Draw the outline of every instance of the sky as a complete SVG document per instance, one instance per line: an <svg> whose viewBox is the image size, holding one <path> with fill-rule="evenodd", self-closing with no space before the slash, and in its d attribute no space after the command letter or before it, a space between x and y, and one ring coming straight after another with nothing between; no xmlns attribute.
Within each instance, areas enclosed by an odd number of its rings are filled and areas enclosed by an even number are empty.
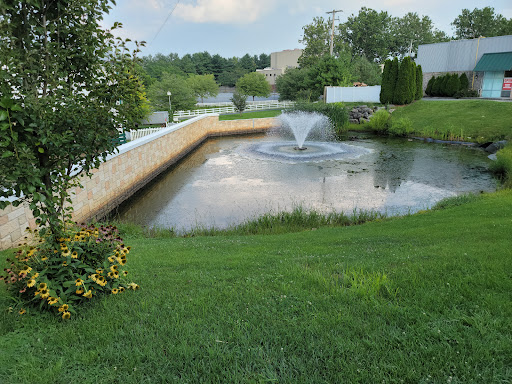
<svg viewBox="0 0 512 384"><path fill-rule="evenodd" d="M461 12L464 8L471 10L488 6L493 7L496 14L501 14L508 19L512 18L512 0L491 0L487 1L469 0L362 0L358 1L338 0L148 0L116 0L116 5L101 23L107 29L116 21L123 23L123 28L115 33L124 38L147 42L140 55L145 56L150 55L176 53L181 57L186 54L207 51L212 55L218 54L226 58L243 56L247 53L251 55L267 54L287 49L304 48L303 44L299 43L303 33L303 26L312 23L314 17L330 18L327 12L334 10L343 10L335 15L344 23L351 14L357 15L362 6L379 11L387 11L391 16L400 17L409 12L415 12L422 16L429 16L435 27L446 32L449 36L453 36L453 28L450 24Z"/></svg>

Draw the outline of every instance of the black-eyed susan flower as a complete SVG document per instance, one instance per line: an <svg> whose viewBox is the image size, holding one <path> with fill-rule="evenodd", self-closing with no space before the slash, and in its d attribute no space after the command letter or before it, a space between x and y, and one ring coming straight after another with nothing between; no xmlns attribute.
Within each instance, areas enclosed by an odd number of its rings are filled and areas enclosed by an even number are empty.
<svg viewBox="0 0 512 384"><path fill-rule="evenodd" d="M38 290L40 291L46 289L47 289L47 284L45 283L40 283L38 286Z"/></svg>
<svg viewBox="0 0 512 384"><path fill-rule="evenodd" d="M112 271L109 271L107 275L109 276L107 277L113 278L113 274L114 275Z"/></svg>
<svg viewBox="0 0 512 384"><path fill-rule="evenodd" d="M34 279L29 279L27 282L27 287L32 287L36 284L36 280Z"/></svg>
<svg viewBox="0 0 512 384"><path fill-rule="evenodd" d="M64 312L68 310L69 309L69 305L68 304L64 304L58 308L59 313L60 312Z"/></svg>
<svg viewBox="0 0 512 384"><path fill-rule="evenodd" d="M92 298L92 292L93 291L89 290L83 294L83 296L89 299Z"/></svg>
<svg viewBox="0 0 512 384"><path fill-rule="evenodd" d="M128 271L124 270L126 271L123 271L123 276L125 276L125 278L128 274Z"/></svg>
<svg viewBox="0 0 512 384"><path fill-rule="evenodd" d="M71 317L71 313L69 311L65 311L64 313L63 311L62 318L65 320L69 319Z"/></svg>
<svg viewBox="0 0 512 384"><path fill-rule="evenodd" d="M48 260L48 257L44 256L40 258L42 259L40 260L44 261Z"/></svg>
<svg viewBox="0 0 512 384"><path fill-rule="evenodd" d="M103 273L103 269L97 269L96 272L99 276L100 275Z"/></svg>
<svg viewBox="0 0 512 384"><path fill-rule="evenodd" d="M51 305L56 305L54 304L58 303L59 299L60 298L50 297L48 299L48 304Z"/></svg>
<svg viewBox="0 0 512 384"><path fill-rule="evenodd" d="M108 260L110 263L114 263L116 261L116 257L112 255L113 256L109 256L108 259Z"/></svg>
<svg viewBox="0 0 512 384"><path fill-rule="evenodd" d="M84 291L83 289L77 289L76 292L77 295L81 295Z"/></svg>
<svg viewBox="0 0 512 384"><path fill-rule="evenodd" d="M112 294L118 294L119 292L120 291L116 288L113 288L112 290Z"/></svg>
<svg viewBox="0 0 512 384"><path fill-rule="evenodd" d="M69 249L65 248L67 249L63 251L62 254L63 257L67 257L71 255L71 251L70 253Z"/></svg>
<svg viewBox="0 0 512 384"><path fill-rule="evenodd" d="M114 272L118 270L118 265L112 265L110 268L111 271Z"/></svg>
<svg viewBox="0 0 512 384"><path fill-rule="evenodd" d="M119 290L120 293L122 293L126 290L125 289L124 287L120 287Z"/></svg>
<svg viewBox="0 0 512 384"><path fill-rule="evenodd" d="M26 313L26 310L22 308L21 308L19 312L17 312L21 315L22 315Z"/></svg>
<svg viewBox="0 0 512 384"><path fill-rule="evenodd" d="M75 285L78 287L82 285L84 281L80 278L79 278L75 280Z"/></svg>
<svg viewBox="0 0 512 384"><path fill-rule="evenodd" d="M71 256L73 259L77 259L78 258L78 254L75 250L74 252L72 252Z"/></svg>
<svg viewBox="0 0 512 384"><path fill-rule="evenodd" d="M41 299L47 299L49 296L49 290L47 289L43 290L42 289L40 295Z"/></svg>
<svg viewBox="0 0 512 384"><path fill-rule="evenodd" d="M140 288L139 285L138 285L135 283L130 283L128 286L128 288L134 290L138 290Z"/></svg>

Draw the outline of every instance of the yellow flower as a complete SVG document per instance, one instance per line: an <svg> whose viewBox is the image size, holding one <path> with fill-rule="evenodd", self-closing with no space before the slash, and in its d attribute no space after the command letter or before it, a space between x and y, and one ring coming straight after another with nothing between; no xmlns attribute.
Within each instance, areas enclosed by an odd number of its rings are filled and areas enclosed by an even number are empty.
<svg viewBox="0 0 512 384"><path fill-rule="evenodd" d="M97 270L96 271L97 274L102 274L103 273L103 269L99 269Z"/></svg>
<svg viewBox="0 0 512 384"><path fill-rule="evenodd" d="M30 267L26 266L25 269L21 270L19 273L19 275L23 274L27 274L33 269Z"/></svg>
<svg viewBox="0 0 512 384"><path fill-rule="evenodd" d="M128 275L128 271L124 270L126 271L123 271L123 276L127 276Z"/></svg>
<svg viewBox="0 0 512 384"><path fill-rule="evenodd" d="M108 260L110 263L114 263L116 259L116 257L114 256L110 256L109 255Z"/></svg>
<svg viewBox="0 0 512 384"><path fill-rule="evenodd" d="M31 279L27 281L27 287L33 287L35 285L36 281L35 279Z"/></svg>
<svg viewBox="0 0 512 384"><path fill-rule="evenodd" d="M100 276L96 282L98 282L96 283L102 286L105 286L107 282L105 278L106 277Z"/></svg>
<svg viewBox="0 0 512 384"><path fill-rule="evenodd" d="M75 280L75 285L77 286L81 286L83 284L83 280L79 278Z"/></svg>
<svg viewBox="0 0 512 384"><path fill-rule="evenodd" d="M62 252L62 256L65 257L66 257L70 256L71 252L70 253L69 249L66 248L66 250Z"/></svg>
<svg viewBox="0 0 512 384"><path fill-rule="evenodd" d="M125 265L127 261L126 257L120 257L116 260L118 260L119 264L124 266Z"/></svg>
<svg viewBox="0 0 512 384"><path fill-rule="evenodd" d="M118 266L116 265L112 265L110 268L111 271L114 272L118 270Z"/></svg>
<svg viewBox="0 0 512 384"><path fill-rule="evenodd" d="M22 308L21 308L19 312L17 312L21 315L22 315L26 313L26 310Z"/></svg>
<svg viewBox="0 0 512 384"><path fill-rule="evenodd" d="M49 258L45 256L44 256L40 259L43 261L45 261Z"/></svg>
<svg viewBox="0 0 512 384"><path fill-rule="evenodd" d="M40 283L38 286L38 290L41 290L39 291L47 289L47 284L45 283Z"/></svg>
<svg viewBox="0 0 512 384"><path fill-rule="evenodd" d="M39 273L36 273L32 275L33 280L34 279L38 277L39 275Z"/></svg>
<svg viewBox="0 0 512 384"><path fill-rule="evenodd" d="M113 272L109 271L111 272L108 272L107 276L108 274L108 277L113 278Z"/></svg>
<svg viewBox="0 0 512 384"><path fill-rule="evenodd" d="M49 290L47 289L43 290L41 290L40 295L41 295L41 299L45 299L49 297Z"/></svg>
<svg viewBox="0 0 512 384"><path fill-rule="evenodd" d="M59 298L49 297L48 299L48 303L49 305L53 305L57 303L59 300Z"/></svg>
<svg viewBox="0 0 512 384"><path fill-rule="evenodd" d="M138 285L135 283L130 283L128 287L130 289L134 290L138 290L140 288L139 285Z"/></svg>
<svg viewBox="0 0 512 384"><path fill-rule="evenodd" d="M63 304L62 306L58 308L58 311L61 312L67 311L69 309L69 305L67 304Z"/></svg>
<svg viewBox="0 0 512 384"><path fill-rule="evenodd" d="M92 297L92 292L93 291L89 290L87 292L83 294L83 296L89 299Z"/></svg>
<svg viewBox="0 0 512 384"><path fill-rule="evenodd" d="M119 290L120 293L122 293L126 290L125 289L124 287L120 287Z"/></svg>
<svg viewBox="0 0 512 384"><path fill-rule="evenodd" d="M79 295L80 295L85 291L82 289L78 289L77 291L76 289L76 294Z"/></svg>
<svg viewBox="0 0 512 384"><path fill-rule="evenodd" d="M78 258L78 254L75 250L71 255L72 258L77 259Z"/></svg>
<svg viewBox="0 0 512 384"><path fill-rule="evenodd" d="M120 291L119 290L115 288L113 289L112 290L112 294L116 294Z"/></svg>
<svg viewBox="0 0 512 384"><path fill-rule="evenodd" d="M63 312L62 317L62 318L66 320L70 318L71 314L70 312L66 311L67 312Z"/></svg>

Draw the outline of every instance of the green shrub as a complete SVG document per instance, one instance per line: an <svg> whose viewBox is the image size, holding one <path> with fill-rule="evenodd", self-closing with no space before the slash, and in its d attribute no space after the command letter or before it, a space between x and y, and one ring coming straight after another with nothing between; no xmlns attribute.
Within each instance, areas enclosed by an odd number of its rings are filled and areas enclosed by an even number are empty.
<svg viewBox="0 0 512 384"><path fill-rule="evenodd" d="M425 92L428 96L433 96L432 90L434 82L435 82L436 78L434 75L428 82Z"/></svg>
<svg viewBox="0 0 512 384"><path fill-rule="evenodd" d="M466 90L469 88L469 80L465 72L460 75L459 82L460 80L460 86L459 90L465 91Z"/></svg>
<svg viewBox="0 0 512 384"><path fill-rule="evenodd" d="M432 85L431 94L432 96L437 97L441 96L442 77L439 77L435 78Z"/></svg>
<svg viewBox="0 0 512 384"><path fill-rule="evenodd" d="M364 124L374 131L380 133L385 133L389 130L391 115L387 110L381 109L374 113L371 117L368 123Z"/></svg>
<svg viewBox="0 0 512 384"><path fill-rule="evenodd" d="M349 114L347 108L346 109L342 103L298 103L292 108L288 110L295 111L316 112L320 113L328 117L336 132L341 134L343 128L347 126Z"/></svg>
<svg viewBox="0 0 512 384"><path fill-rule="evenodd" d="M417 65L416 68L416 94L415 98L416 100L420 100L423 96L423 74L421 65Z"/></svg>
<svg viewBox="0 0 512 384"><path fill-rule="evenodd" d="M452 97L459 91L460 87L460 82L459 77L457 74L447 75L446 88L446 96L451 97Z"/></svg>
<svg viewBox="0 0 512 384"><path fill-rule="evenodd" d="M396 119L392 119L391 122L389 129L389 133L394 136L406 136L411 133L413 132L412 123L412 121L408 118L400 118Z"/></svg>
<svg viewBox="0 0 512 384"><path fill-rule="evenodd" d="M466 90L460 90L456 92L453 96L455 98L477 97L479 96L479 95L477 90L468 89L464 89Z"/></svg>
<svg viewBox="0 0 512 384"><path fill-rule="evenodd" d="M128 289L139 289L136 283L124 284L121 279L129 273L124 269L130 248L124 245L116 227L110 226L97 227L84 225L67 231L65 238L59 238L59 245L46 240L50 237L40 237L37 231L31 233L38 242L36 247L27 245L16 251L13 260L9 259L10 267L5 269L6 274L0 277L5 282L14 299L21 305L20 314L24 313L28 307L51 311L65 319L69 319L79 305L102 293L115 294L121 293Z"/></svg>

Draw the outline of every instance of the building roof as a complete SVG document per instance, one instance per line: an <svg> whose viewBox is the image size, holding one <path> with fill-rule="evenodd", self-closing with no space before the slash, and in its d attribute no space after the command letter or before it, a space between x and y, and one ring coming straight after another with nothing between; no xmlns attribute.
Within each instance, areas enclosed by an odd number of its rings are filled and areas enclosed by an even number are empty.
<svg viewBox="0 0 512 384"><path fill-rule="evenodd" d="M478 62L473 71L505 71L512 70L512 52L502 52L500 53L488 53L484 54Z"/></svg>
<svg viewBox="0 0 512 384"><path fill-rule="evenodd" d="M416 63L422 66L423 73L438 72L473 71L475 66L484 54L493 53L512 52L512 35L464 40L456 40L448 42L422 45L419 45Z"/></svg>

